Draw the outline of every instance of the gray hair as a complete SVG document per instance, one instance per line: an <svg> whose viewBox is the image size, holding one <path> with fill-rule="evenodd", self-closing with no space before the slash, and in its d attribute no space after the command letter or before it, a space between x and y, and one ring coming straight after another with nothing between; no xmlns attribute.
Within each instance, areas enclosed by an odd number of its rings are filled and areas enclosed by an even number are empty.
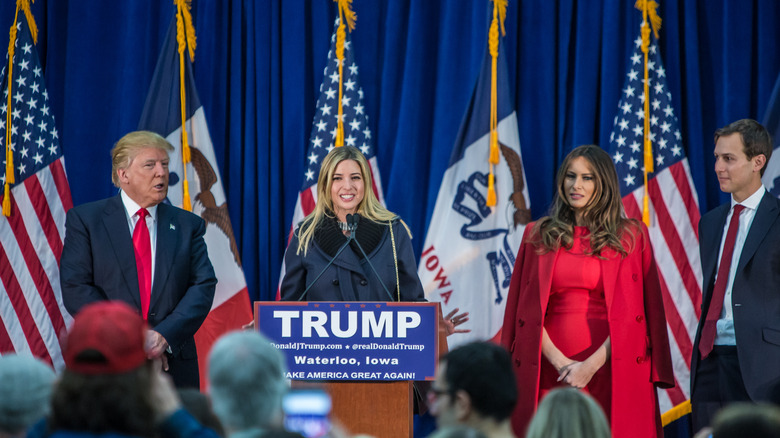
<svg viewBox="0 0 780 438"><path fill-rule="evenodd" d="M229 433L254 428L264 428L273 425L276 420L280 418L282 398L287 389L285 377L286 368L283 356L276 348L271 345L269 340L257 332L251 331L237 331L225 335L216 342L210 353L208 363L209 391L212 399L213 409Z"/></svg>
<svg viewBox="0 0 780 438"><path fill-rule="evenodd" d="M47 415L50 410L50 401L55 379L55 373L50 367L34 357L11 354L0 357L0 432L15 434L22 432Z"/></svg>
<svg viewBox="0 0 780 438"><path fill-rule="evenodd" d="M607 438L611 436L609 425L601 408L592 397L574 388L559 388L551 391L543 398L538 407L537 411L528 427L526 438Z"/></svg>

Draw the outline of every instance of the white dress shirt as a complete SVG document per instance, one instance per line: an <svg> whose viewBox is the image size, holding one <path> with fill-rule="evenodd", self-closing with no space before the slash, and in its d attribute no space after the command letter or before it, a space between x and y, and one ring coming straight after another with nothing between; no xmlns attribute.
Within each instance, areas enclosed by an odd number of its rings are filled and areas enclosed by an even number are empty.
<svg viewBox="0 0 780 438"><path fill-rule="evenodd" d="M732 299L732 289L742 251L757 209L766 191L762 184L761 187L749 197L740 203L744 208L739 217L739 226L736 237L724 299L721 315L717 323L716 337L714 341L714 345L736 345L733 316ZM718 257L719 262L716 268L716 277L729 224L734 211L734 206L738 204L732 197L730 210L725 222Z"/></svg>

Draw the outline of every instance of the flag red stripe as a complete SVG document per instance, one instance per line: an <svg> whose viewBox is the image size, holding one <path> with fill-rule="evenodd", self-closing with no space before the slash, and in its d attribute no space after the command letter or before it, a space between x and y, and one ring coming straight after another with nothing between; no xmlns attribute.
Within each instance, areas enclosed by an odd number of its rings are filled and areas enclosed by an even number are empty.
<svg viewBox="0 0 780 438"><path fill-rule="evenodd" d="M372 189L377 199L381 201L381 197L380 197L378 188L376 182L375 173L371 163L370 160L368 162L369 170L371 174Z"/></svg>
<svg viewBox="0 0 780 438"><path fill-rule="evenodd" d="M675 386L672 388L666 389L667 395L669 396L673 406L676 406L686 401L687 398L681 388L676 376L675 377Z"/></svg>
<svg viewBox="0 0 780 438"><path fill-rule="evenodd" d="M13 231L17 241L31 277L39 293L41 299L48 313L56 333L60 333L65 327L65 323L57 303L54 292L44 269L35 251L34 247L27 230L23 222L23 218L18 212L18 205L13 197L11 197L12 209L17 214L12 214L7 220Z"/></svg>
<svg viewBox="0 0 780 438"><path fill-rule="evenodd" d="M661 284L662 294L667 324L673 335L684 359L690 369L690 360L692 352L692 347L691 336L687 329L675 303L669 292L668 286L662 275L658 275Z"/></svg>
<svg viewBox="0 0 780 438"><path fill-rule="evenodd" d="M43 359L52 364L53 362L43 339L39 332L23 294L23 290L14 273L8 256L4 247L0 244L0 278L4 285L9 299L15 311L28 345L35 356Z"/></svg>
<svg viewBox="0 0 780 438"><path fill-rule="evenodd" d="M65 170L62 162L63 158L58 159L50 164L49 168L57 188L57 190L65 212L66 212L73 207L71 194Z"/></svg>
<svg viewBox="0 0 780 438"><path fill-rule="evenodd" d="M658 223L658 227L664 236L664 239L674 260L686 290L691 300L697 319L700 315L700 309L697 303L700 302L701 290L696 278L695 274L691 266L686 252L674 223L663 199L661 193L657 178L648 181L648 189L650 198L652 201Z"/></svg>
<svg viewBox="0 0 780 438"><path fill-rule="evenodd" d="M687 215L690 221L692 229L694 232L698 242L698 224L700 217L700 213L695 199L682 161L673 165L668 168L676 184L679 194L685 205L687 210Z"/></svg>
<svg viewBox="0 0 780 438"><path fill-rule="evenodd" d="M57 260L59 260L62 250L62 242L58 230L39 180L37 177L29 177L23 183L26 189L31 203L48 242Z"/></svg>
<svg viewBox="0 0 780 438"><path fill-rule="evenodd" d="M15 351L12 340L5 327L5 324L0 324L0 354L3 354ZM2 248L0 246L0 251Z"/></svg>
<svg viewBox="0 0 780 438"><path fill-rule="evenodd" d="M627 217L634 218L641 220L642 216L642 213L634 196L632 192L624 197L623 198L623 202L625 210Z"/></svg>
<svg viewBox="0 0 780 438"><path fill-rule="evenodd" d="M301 206L303 211L304 217L313 211L315 207L315 201L314 201L311 187L300 192ZM297 224L292 224L293 227L297 226Z"/></svg>

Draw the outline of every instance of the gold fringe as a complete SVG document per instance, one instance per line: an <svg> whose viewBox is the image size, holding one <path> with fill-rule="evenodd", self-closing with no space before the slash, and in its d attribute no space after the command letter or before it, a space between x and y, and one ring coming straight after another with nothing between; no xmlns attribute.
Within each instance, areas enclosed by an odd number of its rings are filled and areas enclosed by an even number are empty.
<svg viewBox="0 0 780 438"><path fill-rule="evenodd" d="M504 26L506 15L506 11L508 4L508 0L493 0L494 6L498 11L498 15L501 31L501 35L505 37L505 26Z"/></svg>
<svg viewBox="0 0 780 438"><path fill-rule="evenodd" d="M24 13L27 20L30 32L34 43L37 44L38 29L31 10L31 4L35 0L17 0L17 10L21 9Z"/></svg>
<svg viewBox="0 0 780 438"><path fill-rule="evenodd" d="M687 400L662 414L661 418L663 426L666 426L682 417L691 413L691 405L690 400Z"/></svg>
<svg viewBox="0 0 780 438"><path fill-rule="evenodd" d="M357 16L351 8L352 0L334 0L338 5L339 13L341 18L340 22L344 24L345 20L350 32L355 29L355 24Z"/></svg>

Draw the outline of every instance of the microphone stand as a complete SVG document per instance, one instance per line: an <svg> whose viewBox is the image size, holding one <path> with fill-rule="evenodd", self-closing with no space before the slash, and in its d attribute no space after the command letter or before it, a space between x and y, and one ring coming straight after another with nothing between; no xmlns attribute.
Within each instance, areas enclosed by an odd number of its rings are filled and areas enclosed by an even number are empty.
<svg viewBox="0 0 780 438"><path fill-rule="evenodd" d="M346 218L347 219L348 229L350 233L347 237L347 241L342 244L342 245L328 263L315 278L306 288L297 301L302 301L308 292L318 280L333 263L354 238L354 230L356 227L357 220L353 219L353 215L348 214ZM351 223L355 222L354 223L354 229ZM358 217L355 214L354 217Z"/></svg>
<svg viewBox="0 0 780 438"><path fill-rule="evenodd" d="M365 259L368 263L375 276L379 281L380 284L387 294L389 298L389 301L396 301L383 281L364 250L362 246L357 239L353 239L361 253ZM351 233L354 234L357 228L359 217L358 213L351 216L354 223L354 231ZM350 219L348 216L348 222Z"/></svg>

